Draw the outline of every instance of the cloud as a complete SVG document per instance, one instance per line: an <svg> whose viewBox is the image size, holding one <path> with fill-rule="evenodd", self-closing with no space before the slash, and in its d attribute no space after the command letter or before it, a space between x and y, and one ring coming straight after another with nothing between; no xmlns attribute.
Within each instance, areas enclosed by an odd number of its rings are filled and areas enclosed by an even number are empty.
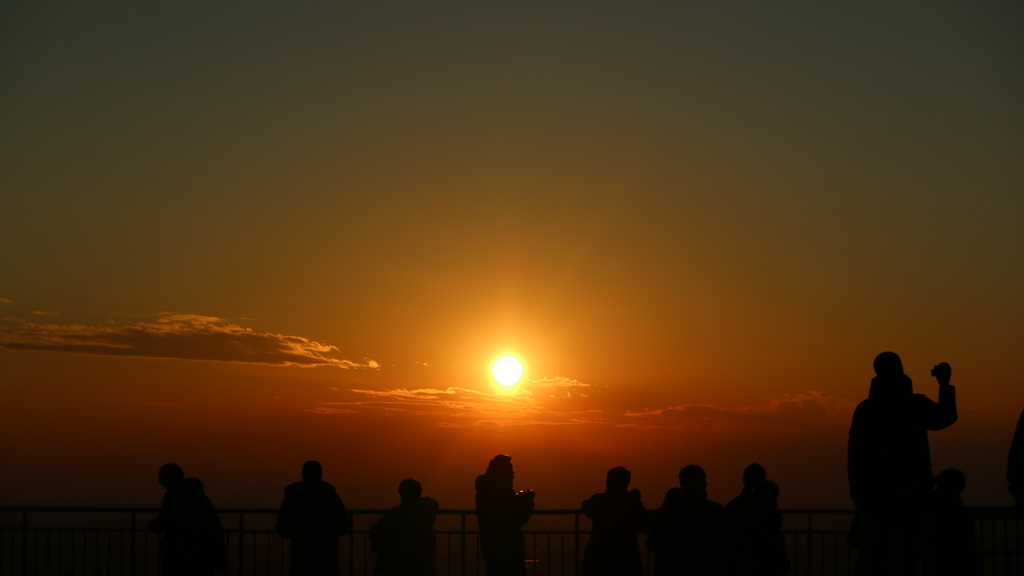
<svg viewBox="0 0 1024 576"><path fill-rule="evenodd" d="M804 427L810 424L825 425L848 424L852 414L854 406L851 401L833 396L827 392L811 391L804 393L790 394L768 400L764 405L726 408L704 404L686 404L657 409L625 412L626 417L664 425L673 422L694 422L726 424L741 426L764 425L775 425L787 427Z"/></svg>
<svg viewBox="0 0 1024 576"><path fill-rule="evenodd" d="M59 312L53 311L33 311L32 314L38 316L57 316Z"/></svg>
<svg viewBox="0 0 1024 576"><path fill-rule="evenodd" d="M95 355L179 359L285 366L329 366L341 368L379 368L379 363L369 359L359 362L338 358L339 351L336 347L299 336L257 332L214 317L196 315L161 313L154 321L123 324L112 323L103 325L21 323L17 329L0 331L0 347L16 350L63 352Z"/></svg>
<svg viewBox="0 0 1024 576"><path fill-rule="evenodd" d="M13 301L7 298L4 298L0 297L0 304L13 304Z"/></svg>
<svg viewBox="0 0 1024 576"><path fill-rule="evenodd" d="M343 408L335 408L320 406L307 411L314 413L327 414L355 414L359 412L353 409Z"/></svg>
<svg viewBox="0 0 1024 576"><path fill-rule="evenodd" d="M349 391L364 398L353 402L323 403L327 405L359 407L370 410L404 412L414 414L433 414L449 416L479 416L500 413L513 414L536 413L538 410L529 393L524 391L510 394L452 387L444 389L415 389L353 390Z"/></svg>
<svg viewBox="0 0 1024 576"><path fill-rule="evenodd" d="M768 399L759 404L735 407L718 406L709 404L683 404L653 409L627 410L605 394L607 389L566 377L546 377L528 380L509 391L494 388L436 387L338 390L345 400L321 402L311 413L403 417L419 419L423 424L444 428L534 426L557 427L598 426L610 429L659 429L672 434L682 430L731 434L756 429L786 434L810 430L835 431L848 426L854 407L854 402L819 391L801 392Z"/></svg>
<svg viewBox="0 0 1024 576"><path fill-rule="evenodd" d="M413 389L401 388L375 390L371 389L355 389L346 391L355 398L348 401L324 402L310 412L326 414L387 414L426 418L434 426L446 428L484 426L563 425L586 423L606 423L601 410L593 410L583 406L573 406L563 400L568 397L547 394L535 394L535 390L559 387L584 388L590 386L572 379L556 378L527 381L510 391L500 390L478 390L458 387Z"/></svg>
<svg viewBox="0 0 1024 576"><path fill-rule="evenodd" d="M527 380L531 387L540 388L587 388L591 387L590 385L571 378L559 376Z"/></svg>

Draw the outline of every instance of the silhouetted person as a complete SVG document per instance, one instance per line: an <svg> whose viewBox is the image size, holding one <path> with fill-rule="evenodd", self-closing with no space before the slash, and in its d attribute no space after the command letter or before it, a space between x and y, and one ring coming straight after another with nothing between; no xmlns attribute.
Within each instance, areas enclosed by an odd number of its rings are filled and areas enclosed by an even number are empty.
<svg viewBox="0 0 1024 576"><path fill-rule="evenodd" d="M525 540L521 528L531 517L534 507L534 494L532 490L517 492L513 489L514 473L510 456L502 454L494 457L489 463L486 473L477 477L475 484L476 492L476 507L480 532L480 548L488 576L525 576Z"/></svg>
<svg viewBox="0 0 1024 576"><path fill-rule="evenodd" d="M974 522L966 510L961 495L965 487L965 478L962 472L951 468L941 472L935 478L935 484L925 543L924 566L924 576L975 576L979 571L979 567Z"/></svg>
<svg viewBox="0 0 1024 576"><path fill-rule="evenodd" d="M190 568L185 573L198 575L211 575L218 569L227 571L227 559L223 528L211 500L207 497L203 483L197 478L185 478L181 485L181 489L186 506L185 515L187 530L190 537L190 545L187 557Z"/></svg>
<svg viewBox="0 0 1024 576"><path fill-rule="evenodd" d="M158 517L147 524L148 529L161 535L160 547L161 551L162 575L167 576L204 575L213 574L215 569L226 569L226 554L222 527L211 501L206 496L202 482L195 478L185 478L183 471L177 464L166 464L158 471L158 481L166 489Z"/></svg>
<svg viewBox="0 0 1024 576"><path fill-rule="evenodd" d="M766 470L756 462L745 469L743 477L744 487L740 495L729 502L725 508L727 526L725 540L726 551L724 556L728 574L736 576L781 576L790 570L781 528L782 518L778 505L778 485L766 479Z"/></svg>
<svg viewBox="0 0 1024 576"><path fill-rule="evenodd" d="M848 449L848 468L850 493L858 512L851 534L851 544L858 548L857 574L874 576L916 574L922 526L929 505L932 483L928 430L942 430L957 421L955 388L949 384L951 372L949 365L943 362L933 368L932 373L939 383L939 399L937 403L923 395L913 393L911 379L905 375L899 355L885 351L873 361L876 377L872 379L869 397L858 405L851 425Z"/></svg>
<svg viewBox="0 0 1024 576"><path fill-rule="evenodd" d="M673 538L668 521L670 512L680 498L681 488L675 487L667 491L659 508L652 513L649 520L649 531L645 541L646 546L653 555L653 576L675 576L679 571L678 550Z"/></svg>
<svg viewBox="0 0 1024 576"><path fill-rule="evenodd" d="M180 483L186 478L182 469L178 464L169 463L160 467L158 474L158 482L165 490L161 505L160 512L157 518L149 522L147 526L150 531L161 533L165 533L169 524L172 520L174 509L174 503L179 494ZM166 536L160 540L163 545Z"/></svg>
<svg viewBox="0 0 1024 576"><path fill-rule="evenodd" d="M1008 483L1008 488L1014 498L1016 515L1020 519L1024 519L1024 411L1022 411L1016 427L1008 457L1007 479Z"/></svg>
<svg viewBox="0 0 1024 576"><path fill-rule="evenodd" d="M592 531L586 547L581 569L582 576L640 576L643 570L638 542L638 533L646 527L647 511L641 500L641 495L638 489L628 490L631 474L625 467L617 467L607 471L605 492L595 494L581 505L582 513L592 521Z"/></svg>
<svg viewBox="0 0 1024 576"><path fill-rule="evenodd" d="M767 474L765 468L758 463L752 463L745 468L742 479L743 487L740 494L727 503L725 507L727 512L745 508L752 497L754 490L767 480Z"/></svg>
<svg viewBox="0 0 1024 576"><path fill-rule="evenodd" d="M302 480L286 487L275 528L282 537L290 539L290 575L295 576L331 576L339 574L339 555L338 538L350 529L348 514L344 505L334 486L322 480L322 467L318 461L307 461L302 468Z"/></svg>
<svg viewBox="0 0 1024 576"><path fill-rule="evenodd" d="M439 505L435 499L422 496L422 484L417 480L409 477L399 484L400 505L391 509L372 527L370 535L373 550L377 552L374 574L381 576L436 576L435 553L436 548L433 528Z"/></svg>
<svg viewBox="0 0 1024 576"><path fill-rule="evenodd" d="M707 576L719 573L721 563L724 516L724 508L719 504L709 500L706 491L706 473L699 465L688 465L679 472L680 487L668 491L661 507L655 513L647 543L648 548L655 554L655 576Z"/></svg>
<svg viewBox="0 0 1024 576"><path fill-rule="evenodd" d="M186 528L183 516L183 511L185 507L181 490L181 484L185 478L182 468L176 464L171 463L161 466L158 472L158 482L164 489L159 515L147 525L148 530L161 535L160 541L161 559L164 575L176 575L181 573L177 566L181 564L179 559L187 548L186 543Z"/></svg>

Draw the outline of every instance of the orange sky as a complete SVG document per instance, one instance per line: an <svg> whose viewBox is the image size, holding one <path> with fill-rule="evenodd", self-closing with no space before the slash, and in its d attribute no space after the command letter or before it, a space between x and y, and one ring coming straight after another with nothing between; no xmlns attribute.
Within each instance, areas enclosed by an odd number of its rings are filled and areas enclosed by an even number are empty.
<svg viewBox="0 0 1024 576"><path fill-rule="evenodd" d="M885 349L900 352L917 391L936 396L930 366L948 360L960 399L960 423L931 437L936 470L953 465L967 472L969 504L1006 504L1003 461L1024 394L1018 367L1024 286L1023 66L1021 7L917 6L780 8L730 3L701 8L590 2L585 6L460 6L449 3L280 7L106 8L26 5L0 6L0 69L12 89L0 91L0 389L0 456L12 466L0 479L5 504L156 504L155 468L170 460L203 479L220 505L272 506L305 459L319 458L351 507L387 507L402 476L417 475L446 507L470 505L472 481L496 452L512 453L520 486L535 488L541 507L571 506L601 487L604 470L625 464L653 507L685 463L706 465L713 499L738 493L742 468L756 459L781 483L783 505L845 505L845 439L853 407L866 396L874 356ZM499 394L488 376L489 362L506 351L524 359L527 378L514 393Z"/></svg>

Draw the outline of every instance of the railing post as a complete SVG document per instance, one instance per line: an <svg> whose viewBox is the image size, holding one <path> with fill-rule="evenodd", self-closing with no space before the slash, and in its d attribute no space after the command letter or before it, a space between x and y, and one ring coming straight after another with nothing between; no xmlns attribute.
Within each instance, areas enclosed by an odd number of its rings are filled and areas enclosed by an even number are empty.
<svg viewBox="0 0 1024 576"><path fill-rule="evenodd" d="M461 539L460 554L461 554L460 571L461 576L466 576L467 572L467 554L466 550L467 538L467 530L466 513L462 512L460 515L461 519L461 526L460 535Z"/></svg>
<svg viewBox="0 0 1024 576"><path fill-rule="evenodd" d="M574 576L580 575L580 513L577 511L574 515Z"/></svg>
<svg viewBox="0 0 1024 576"><path fill-rule="evenodd" d="M130 540L130 570L132 575L136 574L136 512L133 508L130 518L130 529L131 533Z"/></svg>
<svg viewBox="0 0 1024 576"><path fill-rule="evenodd" d="M806 557L807 567L807 573L809 576L812 572L813 548L812 544L813 532L813 512L807 512L807 525L806 523L807 541Z"/></svg>
<svg viewBox="0 0 1024 576"><path fill-rule="evenodd" d="M28 511L23 509L22 516L22 538L23 542L22 551L23 554L22 561L23 566L22 571L23 576L27 576L28 572Z"/></svg>
<svg viewBox="0 0 1024 576"><path fill-rule="evenodd" d="M244 572L243 570L244 562L244 512L240 511L239 513L238 528L238 535L239 539L238 546L238 575L242 576Z"/></svg>
<svg viewBox="0 0 1024 576"><path fill-rule="evenodd" d="M354 540L355 536L355 514L353 513L348 523L350 527L348 535L349 537L349 574L353 576L355 569L355 544Z"/></svg>

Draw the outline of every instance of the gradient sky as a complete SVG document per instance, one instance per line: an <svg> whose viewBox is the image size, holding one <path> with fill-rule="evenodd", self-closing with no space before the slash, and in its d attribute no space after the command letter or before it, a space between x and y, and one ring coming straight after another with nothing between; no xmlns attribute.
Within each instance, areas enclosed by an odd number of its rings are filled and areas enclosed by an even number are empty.
<svg viewBox="0 0 1024 576"><path fill-rule="evenodd" d="M1024 6L894 2L870 6L771 6L763 3L619 2L341 2L288 4L168 3L10 3L0 6L0 454L0 504L156 505L155 468L170 460L203 479L217 505L273 506L306 459L319 458L350 507L389 507L399 479L416 474L445 507L470 506L473 480L495 453L512 453L519 486L537 490L539 507L570 507L602 488L605 469L625 464L652 507L689 462L708 468L711 497L723 501L739 491L742 467L757 459L782 486L782 505L846 506L845 443L852 408L866 395L876 353L899 351L918 392L937 394L929 367L948 360L960 398L960 423L931 437L935 470L956 465L968 474L967 504L1006 504L1004 458L1024 397L1020 350L1024 310ZM501 353L517 353L526 365L526 381L511 393L496 390L488 364Z"/></svg>

